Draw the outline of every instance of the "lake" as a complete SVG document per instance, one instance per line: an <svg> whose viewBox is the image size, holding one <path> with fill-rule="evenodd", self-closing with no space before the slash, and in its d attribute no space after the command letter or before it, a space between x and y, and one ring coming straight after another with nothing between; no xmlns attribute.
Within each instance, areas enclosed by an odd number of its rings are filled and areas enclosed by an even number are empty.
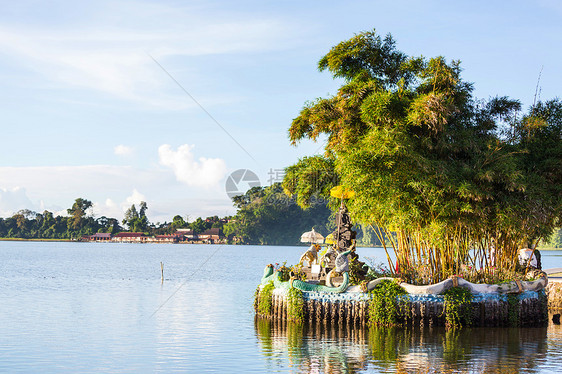
<svg viewBox="0 0 562 374"><path fill-rule="evenodd" d="M470 373L486 371L536 373L562 372L562 327L552 324L545 328L466 329L458 331L446 331L442 329L362 329L348 330L318 326L304 327L254 320L253 297L266 263L296 263L305 247L203 245L75 243L63 242L0 242L0 372L17 373L160 373L183 372L261 373L268 372L295 373L318 373L457 372ZM544 251L542 255L543 268L562 267L562 251ZM358 253L384 263L384 251L379 248L359 248ZM164 282L161 281L161 261L164 265Z"/></svg>

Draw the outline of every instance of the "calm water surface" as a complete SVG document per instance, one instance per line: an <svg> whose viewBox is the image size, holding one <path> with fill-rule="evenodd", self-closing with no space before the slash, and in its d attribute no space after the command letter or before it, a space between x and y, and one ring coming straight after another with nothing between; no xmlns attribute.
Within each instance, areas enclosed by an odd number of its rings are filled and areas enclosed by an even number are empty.
<svg viewBox="0 0 562 374"><path fill-rule="evenodd" d="M401 330L343 330L314 327L305 328L254 320L252 305L253 294L266 264L273 262L296 263L304 247L267 247L247 246L8 242L0 242L0 372L15 373L86 373L219 372L226 373L271 372L314 373L459 372L472 373L485 371L539 373L562 372L562 327L551 325L547 328L523 329L470 329L449 333L441 329ZM562 267L562 251L543 252L543 267ZM382 263L385 253L380 249L359 249L360 256L376 257ZM165 281L161 283L160 262L164 263Z"/></svg>

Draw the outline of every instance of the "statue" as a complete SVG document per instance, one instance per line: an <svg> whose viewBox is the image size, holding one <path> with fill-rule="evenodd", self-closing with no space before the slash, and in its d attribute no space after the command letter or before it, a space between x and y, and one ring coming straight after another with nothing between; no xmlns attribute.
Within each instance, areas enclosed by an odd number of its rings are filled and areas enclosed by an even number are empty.
<svg viewBox="0 0 562 374"><path fill-rule="evenodd" d="M338 254L338 255L335 261L336 265L335 268L330 271L326 276L326 285L329 287L335 287L332 282L332 278L339 276L343 274L347 275L349 271L349 262L348 255L352 252L349 250Z"/></svg>
<svg viewBox="0 0 562 374"><path fill-rule="evenodd" d="M306 252L300 257L299 263L301 266L305 260L308 264L308 267L310 267L314 264L318 264L318 252L320 249L320 245L316 244L312 244Z"/></svg>
<svg viewBox="0 0 562 374"><path fill-rule="evenodd" d="M350 216L346 207L342 199L342 203L336 216L337 222L337 226L336 230L332 234L336 240L336 247L338 251L345 250L351 247L356 236L356 232L352 230L353 224L352 224Z"/></svg>
<svg viewBox="0 0 562 374"><path fill-rule="evenodd" d="M326 253L323 254L320 259L320 264L324 267L329 267L333 266L338 255L337 251L334 250L333 246L328 246Z"/></svg>

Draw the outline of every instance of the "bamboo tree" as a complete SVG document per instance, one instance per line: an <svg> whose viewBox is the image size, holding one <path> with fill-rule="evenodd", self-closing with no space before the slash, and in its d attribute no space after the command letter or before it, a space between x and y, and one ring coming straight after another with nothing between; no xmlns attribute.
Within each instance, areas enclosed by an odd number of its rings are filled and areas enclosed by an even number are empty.
<svg viewBox="0 0 562 374"><path fill-rule="evenodd" d="M357 221L374 225L380 240L384 234L395 252L398 272L404 275L419 267L429 267L433 282L458 273L464 265L479 269L486 266L492 256L500 269L515 270L519 243L526 239L545 237L562 224L562 193L562 104L556 100L534 105L528 114L520 115L521 103L506 97L496 97L485 102L472 98L472 84L462 81L459 61L448 62L444 57L426 58L409 56L397 50L391 36L382 38L373 31L359 34L335 46L320 61L319 70L328 70L336 78L343 78L344 83L334 96L308 103L291 125L288 136L293 144L304 138L316 139L324 133L327 137L325 161L303 160L289 168L292 179L283 182L285 192L291 194L304 191L323 192L322 182L311 190L309 177L316 165L336 177L340 183L358 194L348 202L349 211Z"/></svg>

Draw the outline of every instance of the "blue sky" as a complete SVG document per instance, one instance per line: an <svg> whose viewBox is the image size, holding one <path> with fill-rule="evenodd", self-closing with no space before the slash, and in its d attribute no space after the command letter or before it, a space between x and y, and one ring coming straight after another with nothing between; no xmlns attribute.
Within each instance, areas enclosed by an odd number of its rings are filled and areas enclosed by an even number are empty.
<svg viewBox="0 0 562 374"><path fill-rule="evenodd" d="M270 183L273 173L321 149L322 144L304 142L293 148L287 139L287 129L306 101L334 93L341 82L317 71L317 61L334 45L356 33L375 28L379 34L392 33L401 51L410 55L439 56L462 61L464 79L475 83L475 96L483 98L506 95L521 100L525 108L532 103L541 68L540 96L543 100L556 97L561 86L562 3L553 0L535 1L262 1L87 1L24 1L0 3L0 109L2 116L0 139L0 216L6 217L20 209L63 212L80 196L95 202L93 214L122 218L124 209L143 200L149 204L148 217L153 222L169 220L176 214L192 218L235 213L225 190L226 177L236 169L250 169L258 175L263 186ZM193 101L170 76L198 102Z"/></svg>

